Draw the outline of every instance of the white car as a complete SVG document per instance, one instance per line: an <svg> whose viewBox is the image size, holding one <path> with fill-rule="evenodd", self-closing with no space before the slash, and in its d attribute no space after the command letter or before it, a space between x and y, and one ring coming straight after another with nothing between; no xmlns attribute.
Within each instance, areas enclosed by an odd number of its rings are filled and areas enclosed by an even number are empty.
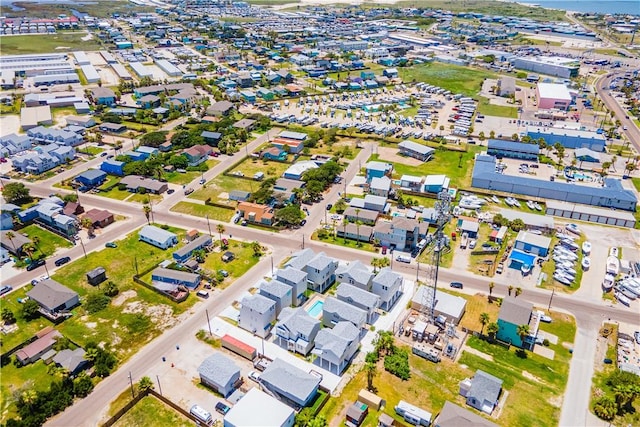
<svg viewBox="0 0 640 427"><path fill-rule="evenodd" d="M248 375L249 379L254 380L252 381L258 382L260 377L257 371L250 371Z"/></svg>
<svg viewBox="0 0 640 427"><path fill-rule="evenodd" d="M546 315L542 315L540 318L540 321L547 323L551 323L552 322L552 318L550 316Z"/></svg>

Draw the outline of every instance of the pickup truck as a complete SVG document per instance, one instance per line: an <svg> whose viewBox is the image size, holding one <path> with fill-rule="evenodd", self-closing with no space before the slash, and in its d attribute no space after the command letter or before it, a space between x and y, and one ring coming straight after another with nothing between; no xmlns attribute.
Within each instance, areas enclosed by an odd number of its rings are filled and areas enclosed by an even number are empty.
<svg viewBox="0 0 640 427"><path fill-rule="evenodd" d="M189 187L184 190L184 194L187 195L188 195L194 192L193 188Z"/></svg>
<svg viewBox="0 0 640 427"><path fill-rule="evenodd" d="M460 247L461 249L465 249L467 247L468 239L468 235L466 232L462 234L460 243Z"/></svg>

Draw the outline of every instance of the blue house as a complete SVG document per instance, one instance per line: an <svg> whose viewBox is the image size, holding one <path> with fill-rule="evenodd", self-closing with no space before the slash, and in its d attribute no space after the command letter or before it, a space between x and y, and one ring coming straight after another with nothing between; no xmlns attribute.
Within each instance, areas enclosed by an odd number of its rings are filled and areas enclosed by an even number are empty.
<svg viewBox="0 0 640 427"><path fill-rule="evenodd" d="M176 261L181 263L187 261L192 255L194 251L207 247L212 245L212 237L208 235L201 235L173 253L173 257Z"/></svg>
<svg viewBox="0 0 640 427"><path fill-rule="evenodd" d="M198 274L158 267L152 271L152 282L154 286L163 290L171 290L176 287L181 285L193 289L199 285L200 281L200 275ZM164 285L169 285L168 287Z"/></svg>
<svg viewBox="0 0 640 427"><path fill-rule="evenodd" d="M390 176L392 172L393 168L392 164L376 161L370 161L365 165L366 171L366 179L368 182L375 178L380 178L384 176Z"/></svg>
<svg viewBox="0 0 640 427"><path fill-rule="evenodd" d="M86 187L93 187L101 185L106 179L107 173L101 170L90 169L76 176L75 180L79 183Z"/></svg>
<svg viewBox="0 0 640 427"><path fill-rule="evenodd" d="M240 91L240 96L241 94L242 99L248 102L252 103L256 101L256 95L253 91L247 90L242 90L244 91Z"/></svg>
<svg viewBox="0 0 640 427"><path fill-rule="evenodd" d="M394 78L398 77L398 72L396 68L389 68L384 70L383 71L383 76L387 77L388 78Z"/></svg>
<svg viewBox="0 0 640 427"><path fill-rule="evenodd" d="M154 147L144 146L139 146L136 150L136 152L142 153L147 155L148 157L153 155L157 155L159 154L159 150L158 149Z"/></svg>
<svg viewBox="0 0 640 427"><path fill-rule="evenodd" d="M114 160L106 160L100 164L100 169L108 174L112 175L123 176L124 174L123 169L125 162Z"/></svg>
<svg viewBox="0 0 640 427"><path fill-rule="evenodd" d="M514 247L518 250L544 257L548 255L549 248L552 240L546 236L535 234L522 230L517 235Z"/></svg>
<svg viewBox="0 0 640 427"><path fill-rule="evenodd" d="M116 103L116 98L115 93L111 89L103 87L91 88L91 92L93 100L96 105L102 105L111 106Z"/></svg>
<svg viewBox="0 0 640 427"><path fill-rule="evenodd" d="M178 244L178 239L176 234L155 226L147 225L142 228L139 233L139 240L150 244L164 250L168 248Z"/></svg>
<svg viewBox="0 0 640 427"><path fill-rule="evenodd" d="M122 154L126 156L127 156L133 161L142 161L146 160L149 156L149 154L135 151L128 151Z"/></svg>
<svg viewBox="0 0 640 427"><path fill-rule="evenodd" d="M201 134L202 139L203 138L204 142L210 145L217 145L220 140L221 140L222 136L223 135L219 132L203 131Z"/></svg>
<svg viewBox="0 0 640 427"><path fill-rule="evenodd" d="M536 315L532 320L533 304L525 300L512 297L505 297L502 302L498 317L498 330L496 337L500 340L522 348L531 349L535 343L539 322ZM525 337L524 344L517 331L519 325L529 325L529 335Z"/></svg>
<svg viewBox="0 0 640 427"><path fill-rule="evenodd" d="M372 79L376 78L375 77L375 73L371 71L361 71L360 76L363 80Z"/></svg>

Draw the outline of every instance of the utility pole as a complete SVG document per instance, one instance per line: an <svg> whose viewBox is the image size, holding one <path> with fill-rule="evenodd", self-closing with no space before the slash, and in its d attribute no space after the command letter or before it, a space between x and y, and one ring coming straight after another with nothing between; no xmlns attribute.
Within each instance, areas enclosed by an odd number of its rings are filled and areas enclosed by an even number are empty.
<svg viewBox="0 0 640 427"><path fill-rule="evenodd" d="M211 325L210 324L210 320L209 316L208 309L205 310L207 321L207 323L210 335L212 335Z"/></svg>
<svg viewBox="0 0 640 427"><path fill-rule="evenodd" d="M552 288L552 294L551 294L548 306L548 310L550 311L551 310L551 306L552 300L554 296L555 292L555 288Z"/></svg>
<svg viewBox="0 0 640 427"><path fill-rule="evenodd" d="M132 397L132 398L135 397L134 389L132 379L132 375L130 371L129 373L129 380L131 389Z"/></svg>
<svg viewBox="0 0 640 427"><path fill-rule="evenodd" d="M79 240L81 244L85 259L87 258L87 254L86 251L82 238L79 239Z"/></svg>
<svg viewBox="0 0 640 427"><path fill-rule="evenodd" d="M156 377L157 381L160 394L161 395L162 395L162 391L160 382L159 377L157 374Z"/></svg>
<svg viewBox="0 0 640 427"><path fill-rule="evenodd" d="M274 270L273 255L271 255L271 273L273 277L274 274Z"/></svg>
<svg viewBox="0 0 640 427"><path fill-rule="evenodd" d="M206 217L208 229L210 237L212 237L212 234L210 224L209 217L207 213Z"/></svg>

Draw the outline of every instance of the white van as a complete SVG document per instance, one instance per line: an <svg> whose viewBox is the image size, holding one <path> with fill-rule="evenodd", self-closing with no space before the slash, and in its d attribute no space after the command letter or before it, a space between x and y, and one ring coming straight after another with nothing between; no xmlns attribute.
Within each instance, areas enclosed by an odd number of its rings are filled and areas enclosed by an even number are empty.
<svg viewBox="0 0 640 427"><path fill-rule="evenodd" d="M396 261L407 263L409 263L411 262L411 258L405 255L399 255L396 257Z"/></svg>
<svg viewBox="0 0 640 427"><path fill-rule="evenodd" d="M209 298L209 294L208 292L203 290L198 290L196 294L197 296L205 299Z"/></svg>
<svg viewBox="0 0 640 427"><path fill-rule="evenodd" d="M190 413L195 416L195 417L208 425L212 422L212 417L211 413L210 413L203 408L196 404L191 407Z"/></svg>

